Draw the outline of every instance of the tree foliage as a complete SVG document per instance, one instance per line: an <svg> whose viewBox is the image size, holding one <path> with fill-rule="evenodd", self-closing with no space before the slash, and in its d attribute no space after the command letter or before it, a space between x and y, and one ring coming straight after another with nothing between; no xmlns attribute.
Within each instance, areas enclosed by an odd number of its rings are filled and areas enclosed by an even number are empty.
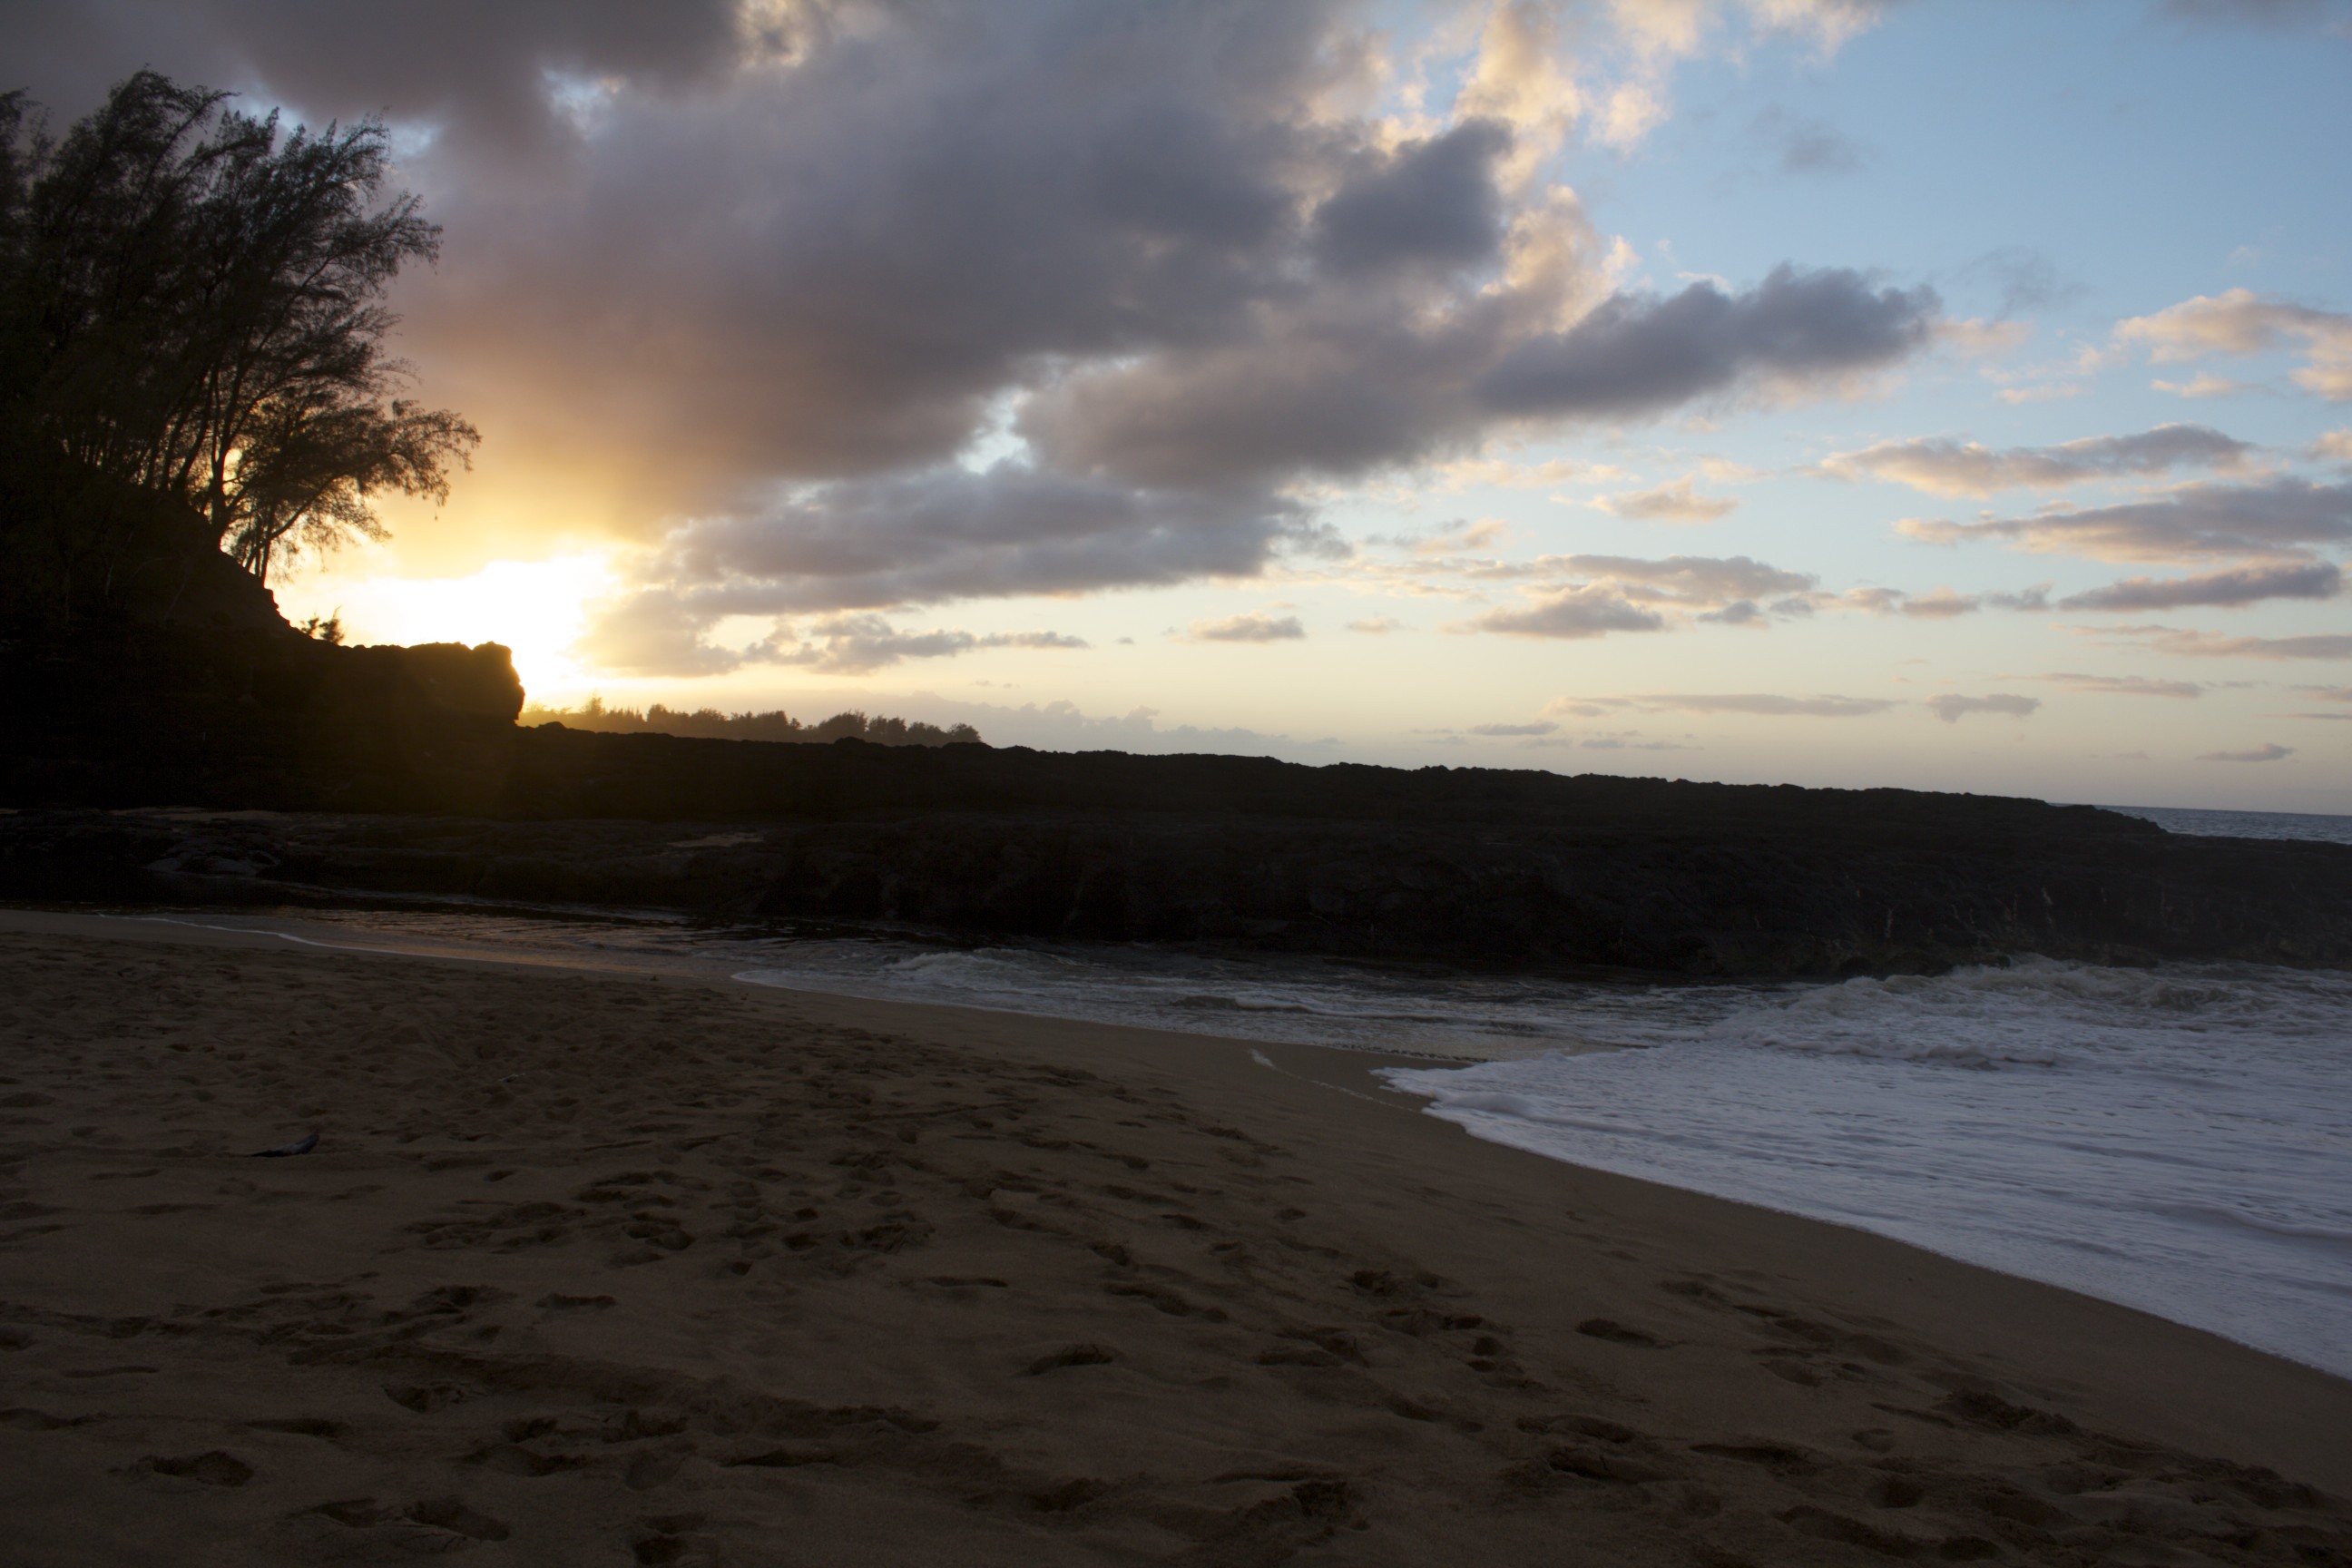
<svg viewBox="0 0 2352 1568"><path fill-rule="evenodd" d="M520 721L529 726L556 721L572 729L617 733L658 733L697 738L793 742L826 742L844 738L861 739L876 744L928 746L982 742L981 734L970 724L958 723L944 728L922 721L848 710L811 725L782 710L729 713L708 708L687 712L655 703L643 710L608 705L593 694L578 710L531 704L524 709Z"/></svg>
<svg viewBox="0 0 2352 1568"><path fill-rule="evenodd" d="M407 193L385 194L389 137L380 121L282 132L276 113L257 117L229 107L229 95L142 71L115 87L101 108L52 140L19 93L0 97L0 417L6 423L14 510L25 510L25 471L79 481L80 505L48 497L61 559L114 577L137 531L123 497L144 495L194 513L212 542L260 579L296 552L383 534L372 503L387 492L445 499L452 468L466 465L478 433L459 416L402 397L409 368L383 353L393 317L383 297L403 265L436 258L440 234Z"/></svg>

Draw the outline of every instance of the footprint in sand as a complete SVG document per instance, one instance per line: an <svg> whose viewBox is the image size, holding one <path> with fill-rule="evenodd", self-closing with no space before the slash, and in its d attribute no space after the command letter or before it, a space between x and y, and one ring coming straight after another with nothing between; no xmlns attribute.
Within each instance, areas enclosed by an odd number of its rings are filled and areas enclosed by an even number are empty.
<svg viewBox="0 0 2352 1568"><path fill-rule="evenodd" d="M1108 1364L1119 1360L1117 1351L1097 1343L1082 1343L1072 1345L1032 1362L1024 1370L1024 1375L1037 1376L1064 1368Z"/></svg>

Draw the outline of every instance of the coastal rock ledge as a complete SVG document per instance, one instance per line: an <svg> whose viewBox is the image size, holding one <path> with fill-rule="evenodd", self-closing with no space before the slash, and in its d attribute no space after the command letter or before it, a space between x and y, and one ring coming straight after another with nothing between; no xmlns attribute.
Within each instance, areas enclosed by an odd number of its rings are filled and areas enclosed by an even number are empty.
<svg viewBox="0 0 2352 1568"><path fill-rule="evenodd" d="M2015 799L1889 790L1838 791L1463 769L1308 768L1259 758L1047 753L963 744L926 751L589 735L551 727L515 731L466 814L221 808L257 805L247 788L174 809L25 805L0 816L0 898L52 902L278 904L447 900L909 926L973 937L1139 942L1558 973L1607 970L1721 978L1931 972L2026 952L2108 963L2221 959L2326 967L2352 964L2352 846L2177 836L2121 813Z"/></svg>

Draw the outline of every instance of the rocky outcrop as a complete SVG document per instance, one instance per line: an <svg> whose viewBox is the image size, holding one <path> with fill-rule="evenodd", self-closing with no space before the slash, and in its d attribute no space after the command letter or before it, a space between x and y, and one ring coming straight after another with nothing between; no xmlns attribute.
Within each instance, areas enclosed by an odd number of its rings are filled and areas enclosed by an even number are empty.
<svg viewBox="0 0 2352 1568"><path fill-rule="evenodd" d="M1635 780L1393 773L1353 782L1398 809L1386 820L1232 810L1214 816L1147 810L908 809L744 821L510 820L303 815L26 812L0 820L0 892L17 898L269 901L391 897L673 910L731 921L766 918L897 923L982 936L1139 941L1557 973L1601 968L1693 976L1814 976L1932 970L2024 952L2117 963L2193 957L2324 964L2352 963L2352 847L2171 836L2138 819L2079 807L1902 792L1782 791ZM1150 776L1162 761L1215 774L1229 759L1099 759L1106 771ZM1448 782L1464 810L1442 819Z"/></svg>
<svg viewBox="0 0 2352 1568"><path fill-rule="evenodd" d="M121 623L67 640L0 644L0 730L11 742L0 757L0 804L117 806L177 805L279 809L483 810L502 790L524 692L500 645L342 647L310 639L272 615L262 624Z"/></svg>
<svg viewBox="0 0 2352 1568"><path fill-rule="evenodd" d="M1503 770L1296 765L1261 758L743 742L515 727L523 694L503 647L334 648L276 626L149 625L52 649L0 648L0 896L74 901L430 898L665 910L718 918L892 921L971 934L1187 943L1550 972L1598 967L1689 975L1812 975L1929 970L2022 951L2118 963L2194 957L2352 963L2352 847L2179 837L2117 813L1989 796L1727 785Z"/></svg>

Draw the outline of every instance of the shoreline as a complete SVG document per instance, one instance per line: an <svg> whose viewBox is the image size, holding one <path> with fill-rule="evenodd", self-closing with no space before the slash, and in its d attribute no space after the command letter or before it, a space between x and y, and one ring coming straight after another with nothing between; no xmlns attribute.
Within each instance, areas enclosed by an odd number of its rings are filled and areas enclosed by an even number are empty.
<svg viewBox="0 0 2352 1568"><path fill-rule="evenodd" d="M217 1546L169 1557L114 1541L116 1561L292 1561L400 1531L451 1533L491 1554L595 1530L750 1542L772 1505L826 1532L973 1531L966 1561L1092 1561L1191 1542L1212 1561L1268 1561L1327 1538L1360 1543L1362 1561L1421 1561L1467 1518L1496 1532L1496 1560L1530 1561L1565 1521L1600 1531L1625 1561L1693 1541L1758 1562L1822 1562L1897 1540L1949 1555L2155 1533L2191 1552L2208 1515L2352 1547L2352 1514L2294 1483L2352 1492L2352 1384L2167 1321L1839 1226L1577 1166L1470 1137L1378 1081L1371 1054L793 991L558 972L509 961L316 952L256 936L154 927L98 943L5 913L0 952L18 981L9 1066L10 1201L42 1212L5 1237L16 1514L34 1539L121 1509L122 1487ZM668 1176L637 1222L588 1201L616 1162L650 1155ZM574 1430L625 1405L671 1436L593 1443ZM323 1131L317 1155L255 1165L241 1157L305 1131ZM218 1452L251 1476L233 1487L172 1468ZM194 1023L237 1065L160 1047ZM136 1050L196 1082L171 1088L126 1066ZM936 1433L995 1455L980 1477ZM1985 1513L1988 1480L2031 1501ZM259 1339L205 1325L280 1321Z"/></svg>
<svg viewBox="0 0 2352 1568"><path fill-rule="evenodd" d="M1364 1079L1376 1099L1455 1126L1461 1135L1534 1160L1864 1236L1993 1275L2137 1312L2329 1378L2345 1380L2340 1372L2225 1331L2045 1276L2023 1272L1857 1223L1706 1187L1571 1159L1438 1113L1444 1103L1433 1095L1395 1088L1381 1075L1386 1068L1444 1070L1509 1059L1307 1041L1276 1041L1213 1031L1105 1020L1076 1015L863 993L780 980L753 980L719 965L699 966L659 953L507 949L476 939L412 936L404 947L332 940L280 926L310 924L329 934L345 929L289 914L256 914L268 925L231 926L205 922L197 910L167 914L42 910L0 906L0 935L20 930L104 935L140 926L219 935L268 947L277 942L316 952L658 978L666 982L707 985L725 994L745 987L821 1002L864 1003L887 1010L936 1011L950 1019L1032 1022L1077 1029L1110 1029L1165 1039L1180 1053L1185 1042L1257 1054L1275 1046L1335 1056L1344 1077ZM1578 1037L1571 1043L1547 1045L1544 1055L1579 1055L1646 1048ZM1289 1072L1259 1054L1259 1065ZM2352 1492L2352 1469L2347 1469L2346 1489ZM1327 1076L1308 1079L1336 1088ZM1339 1091L1362 1096L1362 1086Z"/></svg>

